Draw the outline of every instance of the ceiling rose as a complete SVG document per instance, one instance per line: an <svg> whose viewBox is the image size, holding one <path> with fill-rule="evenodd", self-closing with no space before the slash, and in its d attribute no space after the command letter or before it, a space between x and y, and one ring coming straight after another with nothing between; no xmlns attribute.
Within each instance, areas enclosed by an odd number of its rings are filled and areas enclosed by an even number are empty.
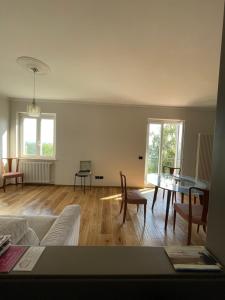
<svg viewBox="0 0 225 300"><path fill-rule="evenodd" d="M24 56L20 56L22 57L18 57L16 61L21 67L31 72L35 69L37 70L36 73L37 74L43 75L49 73L50 71L50 69L48 65L40 60L32 57Z"/></svg>

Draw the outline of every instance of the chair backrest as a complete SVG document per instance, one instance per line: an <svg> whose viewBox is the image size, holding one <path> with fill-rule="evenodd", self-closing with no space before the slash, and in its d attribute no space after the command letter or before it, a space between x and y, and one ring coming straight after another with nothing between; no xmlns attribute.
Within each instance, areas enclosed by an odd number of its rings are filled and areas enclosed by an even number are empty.
<svg viewBox="0 0 225 300"><path fill-rule="evenodd" d="M126 177L120 170L121 189L121 195L123 200L126 200L127 198L127 190L126 181Z"/></svg>
<svg viewBox="0 0 225 300"><path fill-rule="evenodd" d="M164 165L162 168L163 173L169 173L171 175L178 174L179 176L181 172L181 168L176 167L172 167Z"/></svg>
<svg viewBox="0 0 225 300"><path fill-rule="evenodd" d="M199 195L200 199L200 203L203 207L202 215L201 217L201 221L203 221L206 225L207 221L208 210L209 200L209 190L199 188L195 187L190 187L189 190L189 217L191 222L192 216L192 195L195 195L196 193L196 191Z"/></svg>
<svg viewBox="0 0 225 300"><path fill-rule="evenodd" d="M1 161L1 168L2 174L9 172L18 172L19 168L19 159L17 158L2 158Z"/></svg>
<svg viewBox="0 0 225 300"><path fill-rule="evenodd" d="M80 171L84 172L88 172L91 171L91 161L80 161Z"/></svg>

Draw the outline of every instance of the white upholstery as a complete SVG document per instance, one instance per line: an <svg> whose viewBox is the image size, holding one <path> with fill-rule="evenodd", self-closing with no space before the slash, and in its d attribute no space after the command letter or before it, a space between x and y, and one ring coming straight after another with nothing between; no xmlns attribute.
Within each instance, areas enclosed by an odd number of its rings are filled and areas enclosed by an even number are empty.
<svg viewBox="0 0 225 300"><path fill-rule="evenodd" d="M20 245L27 245L38 246L40 243L40 241L37 235L33 229L29 227L28 230L22 238L17 244Z"/></svg>
<svg viewBox="0 0 225 300"><path fill-rule="evenodd" d="M0 222L0 235L9 234L11 235L11 241L13 244L17 244L25 234L28 230L28 225L27 220L21 217L16 217L2 216Z"/></svg>
<svg viewBox="0 0 225 300"><path fill-rule="evenodd" d="M55 221L40 243L40 245L67 245L74 244L78 244L78 240L75 241L76 236L78 231L79 233L80 215L80 207L76 205L71 205L66 207L65 207L63 211Z"/></svg>
<svg viewBox="0 0 225 300"><path fill-rule="evenodd" d="M23 224L26 224L26 230L24 229L22 233L18 236L10 229L0 231L0 234L14 234L14 244L27 245L35 245L39 244L43 246L66 245L78 245L79 238L80 218L80 205L67 205L63 210L58 216L41 215L37 216L30 215L14 216L0 216L0 228L1 230L1 224L5 223L4 219L7 218L10 220L16 220L18 223L18 219L23 221ZM13 227L16 232L17 228ZM3 227L6 228L7 226Z"/></svg>
<svg viewBox="0 0 225 300"><path fill-rule="evenodd" d="M57 218L56 216L44 215L38 215L36 216L25 216L28 222L28 226L32 228L34 230L38 237L40 241L41 241L54 222Z"/></svg>

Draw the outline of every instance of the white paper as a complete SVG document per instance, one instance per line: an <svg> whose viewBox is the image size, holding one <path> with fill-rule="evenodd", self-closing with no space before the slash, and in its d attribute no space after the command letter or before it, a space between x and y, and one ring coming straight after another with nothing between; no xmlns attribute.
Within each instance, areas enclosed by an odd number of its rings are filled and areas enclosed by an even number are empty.
<svg viewBox="0 0 225 300"><path fill-rule="evenodd" d="M39 258L43 252L45 248L46 247L39 247L33 246L35 247L30 247L25 253L13 269L13 271L31 271L37 262Z"/></svg>

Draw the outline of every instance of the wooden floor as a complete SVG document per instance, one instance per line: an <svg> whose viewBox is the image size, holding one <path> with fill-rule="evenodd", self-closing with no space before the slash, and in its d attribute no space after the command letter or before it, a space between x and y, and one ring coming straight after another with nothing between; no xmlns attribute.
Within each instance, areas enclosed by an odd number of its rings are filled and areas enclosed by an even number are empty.
<svg viewBox="0 0 225 300"><path fill-rule="evenodd" d="M146 223L144 228L143 211L141 205L138 214L135 205L129 205L126 222L122 226L122 214L119 214L121 200L120 195L120 189L115 187L111 188L107 187L94 187L91 191L87 190L85 194L78 187L74 193L72 186L32 186L26 185L23 189L19 186L12 185L7 187L5 193L0 188L0 214L30 214L34 215L43 214L58 215L67 204L79 204L81 207L81 221L79 245L141 245L146 246L185 245L187 236L187 223L177 216L176 229L173 233L172 224L172 205L170 209L167 232L164 231L164 224L166 205L166 198L162 200L162 193L160 190L155 206L153 213L151 207L154 189L143 189L142 192L148 199ZM199 234L196 231L196 227L194 224L192 235L192 244L201 245L205 244L205 234L201 228Z"/></svg>

